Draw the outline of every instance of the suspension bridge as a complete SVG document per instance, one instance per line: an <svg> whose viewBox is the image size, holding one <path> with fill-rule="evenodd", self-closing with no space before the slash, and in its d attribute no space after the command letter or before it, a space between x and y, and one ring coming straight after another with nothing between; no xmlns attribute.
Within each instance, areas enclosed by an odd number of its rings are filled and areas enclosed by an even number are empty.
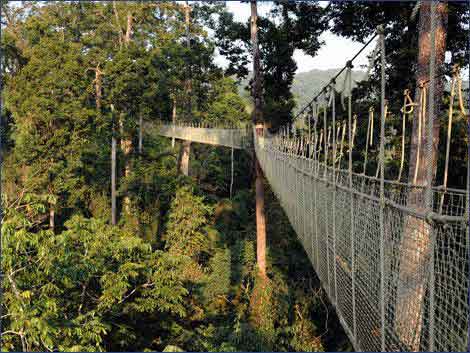
<svg viewBox="0 0 470 353"><path fill-rule="evenodd" d="M381 65L381 88L377 106L369 109L366 129L359 129L360 117L356 116L352 107L351 78L352 60L340 71L346 73L341 93L335 82L339 74L334 77L297 116L297 120L307 119L301 132L292 126L285 126L272 133L265 129L217 128L201 125L164 124L156 127L157 133L163 136L196 142L254 151L266 178L295 230L339 318L355 349L359 351L466 351L468 342L469 239L467 226L469 203L467 190L446 187L452 137L453 99L457 97L462 117L466 114L461 92L461 82L456 75L452 78L450 110L443 185L433 186L433 163L427 163L423 185L402 181L404 160L406 124L416 108L419 121L418 163L423 156L432 159L432 139L434 115L434 58L430 61L431 71L429 83L419 88L420 102L413 102L408 91L404 92L403 107L397 116L403 118L401 159L398 175L393 178L386 176L387 119L391 113L386 99L385 64L385 48L383 32L378 32L376 54ZM339 121L337 113L339 95L347 120ZM367 174L373 159L376 172ZM375 142L377 153L372 156L372 147ZM356 151L360 144L366 150ZM423 98L429 96L428 103Z"/></svg>

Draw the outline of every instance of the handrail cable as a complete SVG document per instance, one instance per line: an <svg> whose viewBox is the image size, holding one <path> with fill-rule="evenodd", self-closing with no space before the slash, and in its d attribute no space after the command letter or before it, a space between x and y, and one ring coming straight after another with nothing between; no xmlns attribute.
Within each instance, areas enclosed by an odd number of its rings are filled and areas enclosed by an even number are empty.
<svg viewBox="0 0 470 353"><path fill-rule="evenodd" d="M317 100L320 95L330 86L331 82L336 80L344 71L363 51L377 36L378 34L376 31L374 34L353 57L352 59L348 60L341 70L326 84L322 87L317 95L312 98L310 102L303 107L301 111L298 112L294 118L294 120L298 118L301 114L303 114L308 107L312 105L313 102Z"/></svg>

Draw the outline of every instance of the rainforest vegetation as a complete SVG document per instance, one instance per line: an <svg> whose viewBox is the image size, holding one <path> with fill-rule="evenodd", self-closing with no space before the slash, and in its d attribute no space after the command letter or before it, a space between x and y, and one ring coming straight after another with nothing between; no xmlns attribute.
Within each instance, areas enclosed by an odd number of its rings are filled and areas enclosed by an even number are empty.
<svg viewBox="0 0 470 353"><path fill-rule="evenodd" d="M188 176L180 170L183 142L157 136L149 126L158 122L215 123L245 126L251 122L251 97L238 87L250 89L251 53L249 17L243 23L235 21L223 2L202 2L92 1L42 2L2 2L1 31L2 69L2 254L1 349L7 351L311 351L353 350L321 286L310 262L275 197L266 182L267 256L267 281L258 275L256 260L255 190L253 180L253 156L249 151L235 150L231 189L231 149L191 143ZM388 22L387 46L392 54L387 72L394 93L389 100L401 102L403 88L413 85L415 67L406 64L416 61L418 34L412 3L334 3L328 6L313 2L273 2L269 15L258 18L262 76L263 115L273 129L293 120L297 97L292 88L297 67L292 54L299 49L314 57L323 44L319 36L327 30L363 42L379 23ZM447 46L452 53L452 62L465 67L463 25L468 19L464 8L449 3ZM112 221L111 193L112 141L117 145L117 220ZM375 71L355 88L364 93L376 85ZM463 170L452 170L450 186L464 184ZM229 62L225 69L215 62L216 50ZM465 150L454 153L456 163L465 163Z"/></svg>

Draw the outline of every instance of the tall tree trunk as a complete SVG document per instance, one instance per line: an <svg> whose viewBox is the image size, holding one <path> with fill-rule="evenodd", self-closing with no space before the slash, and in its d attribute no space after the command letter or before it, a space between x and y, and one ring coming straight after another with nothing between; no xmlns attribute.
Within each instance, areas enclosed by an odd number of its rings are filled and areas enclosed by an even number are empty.
<svg viewBox="0 0 470 353"><path fill-rule="evenodd" d="M115 106L111 105L112 117L112 132L111 155L111 221L112 225L116 225L117 221L116 188L116 149L117 145L115 129L115 118L114 107Z"/></svg>
<svg viewBox="0 0 470 353"><path fill-rule="evenodd" d="M138 147L139 155L142 155L143 143L143 116L141 112L139 112L139 134Z"/></svg>
<svg viewBox="0 0 470 353"><path fill-rule="evenodd" d="M53 204L50 204L49 217L49 227L54 233L55 227L55 209Z"/></svg>
<svg viewBox="0 0 470 353"><path fill-rule="evenodd" d="M264 130L262 108L262 91L260 65L260 55L258 38L257 15L257 2L252 0L251 3L251 38L253 50L253 69L254 77L252 91L254 102L254 109L252 115L252 119L253 123L256 127L256 132L259 136ZM264 206L264 191L263 174L255 153L255 169L256 207L257 248L257 261L259 273L262 278L266 278L266 222Z"/></svg>
<svg viewBox="0 0 470 353"><path fill-rule="evenodd" d="M180 166L180 172L184 175L188 176L189 174L189 166L190 150L191 142L189 141L183 140L185 141L182 141L181 151Z"/></svg>
<svg viewBox="0 0 470 353"><path fill-rule="evenodd" d="M176 98L174 95L172 98L172 121L174 127L176 124ZM176 147L175 146L175 137L172 137L172 148Z"/></svg>
<svg viewBox="0 0 470 353"><path fill-rule="evenodd" d="M395 310L395 329L402 342L412 351L420 350L421 338L423 334L423 318L427 268L434 265L429 263L431 247L430 226L425 220L410 216L406 219L403 236L401 243L399 279L397 289L397 298ZM424 186L428 185L427 172L428 168L432 168L433 180L436 176L439 136L439 122L437 118L440 112L444 88L444 80L439 76L442 72L446 49L447 3L438 2L436 12L435 48L436 52L436 73L434 91L435 118L433 122L429 121L429 115L427 107L419 106L415 111L412 134L410 156L409 183ZM419 103L419 87L423 85L426 89L426 106L430 105L427 93L429 91L431 43L431 1L422 1L420 5L419 34L419 50L416 77L417 92L416 96ZM425 188L421 189L410 190L408 198L408 206L424 212L428 206L425 202ZM426 149L428 140L426 130L429 123L433 123L432 156L427 156ZM421 113L423 118L421 122L421 134L419 127L419 117Z"/></svg>
<svg viewBox="0 0 470 353"><path fill-rule="evenodd" d="M113 1L113 9L115 17L116 22L116 26L118 30L118 35L119 45L120 49L122 49L123 39L123 35L120 23L119 13L117 9L116 1L114 0Z"/></svg>
<svg viewBox="0 0 470 353"><path fill-rule="evenodd" d="M127 178L129 177L131 170L131 158L130 158L133 146L132 145L132 141L128 135L127 137L124 128L124 115L122 112L120 115L121 143L121 150L123 151L124 165L124 177ZM133 22L133 17L130 11L127 14L127 27L126 32L124 38L124 44L127 48L131 39L132 30ZM129 196L126 194L123 199L123 209L125 214L129 217L131 210L131 202Z"/></svg>
<svg viewBox="0 0 470 353"><path fill-rule="evenodd" d="M121 149L123 153L124 163L124 178L129 178L131 170L130 164L131 166L131 157L130 159L132 148L132 142L129 137L125 137L124 122L124 114L121 112L119 121L120 129L120 134L121 138L120 143ZM129 216L131 210L130 199L128 195L125 195L123 199L123 210L125 214Z"/></svg>
<svg viewBox="0 0 470 353"><path fill-rule="evenodd" d="M94 70L95 72L95 98L96 106L98 113L101 113L102 92L102 76L103 72L100 69L100 65L99 62Z"/></svg>
<svg viewBox="0 0 470 353"><path fill-rule="evenodd" d="M421 134L421 151L418 164L417 162L418 132L418 117L422 108L419 106L414 112L412 135L410 154L409 181L417 185L426 185L426 170L431 162L435 176L436 170L439 139L439 121L437 118L433 123L433 149L432 160L423 152L427 142L427 134ZM417 91L415 96L419 97L418 87L424 83L428 93L429 89L429 68L431 45L431 32L430 23L431 1L422 1L420 7L419 32L419 39L418 44L419 48L416 77L416 83ZM439 2L437 6L436 15L436 21L437 23L435 35L436 63L436 67L435 92L434 102L435 110L435 116L438 117L440 113L444 88L444 79L439 77L442 73L445 58L448 10L447 3L443 2ZM425 120L424 126L427 124L428 112L424 112ZM414 182L415 171L418 166L416 182Z"/></svg>
<svg viewBox="0 0 470 353"><path fill-rule="evenodd" d="M127 27L125 36L124 41L126 45L126 47L129 43L131 38L133 23L133 17L131 12L128 12L127 17Z"/></svg>
<svg viewBox="0 0 470 353"><path fill-rule="evenodd" d="M190 61L191 61L189 56L190 54L189 50L191 49L190 40L190 13L191 9L187 0L184 7L185 11L186 37L186 42L188 50L187 67L187 76L185 82L185 93L186 99L185 120L189 122L192 118L191 114L192 112L192 96L191 68ZM187 176L189 175L189 162L191 146L191 141L183 141L182 144L180 154L180 164L179 169L181 173Z"/></svg>
<svg viewBox="0 0 470 353"><path fill-rule="evenodd" d="M191 67L191 60L190 56L191 44L190 39L191 41L190 34L190 13L191 9L187 0L184 7L185 13L186 39L186 44L188 51L186 66L185 95L186 93L186 120L191 119L192 105L192 96L191 98L192 91L192 87L191 74L192 76Z"/></svg>

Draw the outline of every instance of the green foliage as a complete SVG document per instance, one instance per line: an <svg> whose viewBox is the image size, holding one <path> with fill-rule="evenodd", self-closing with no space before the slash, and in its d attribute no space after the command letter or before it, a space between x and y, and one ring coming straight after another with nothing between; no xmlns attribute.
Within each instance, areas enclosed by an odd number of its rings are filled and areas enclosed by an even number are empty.
<svg viewBox="0 0 470 353"><path fill-rule="evenodd" d="M203 292L205 300L208 305L214 305L219 301L225 301L230 289L231 281L231 258L229 249L221 249L223 250L216 251L210 261L209 267L211 272L210 273L205 281Z"/></svg>
<svg viewBox="0 0 470 353"><path fill-rule="evenodd" d="M216 122L220 121L220 117L223 117L224 123L228 123L232 125L238 125L241 123L247 123L249 120L249 116L246 110L246 104L237 92L236 82L228 76L227 78L223 78L215 82L213 86L213 90L210 95L210 105L207 112L207 120L211 122Z"/></svg>
<svg viewBox="0 0 470 353"><path fill-rule="evenodd" d="M5 55L4 66L5 137L2 205L5 212L2 228L3 252L2 349L12 351L111 351L130 350L161 351L202 350L213 351L318 349L319 323L325 315L317 301L309 301L310 292L304 289L299 278L289 281L289 273L311 275L298 258L306 259L278 205L272 204L275 228L270 229L269 288L260 287L256 265L254 209L250 155L241 151L235 151L233 197L229 197L231 151L200 146L192 148L193 178L178 177L175 152L167 139L154 136L143 127L143 151L137 151L139 117L148 122L171 119L174 107L177 119L242 126L249 123L246 100L237 93L237 83L214 64L214 43L203 26L216 27L223 54L228 56L241 77L248 63L249 31L245 24L236 25L220 4L192 3L190 48L186 44L183 4L175 2L25 2L13 5L3 3L1 47ZM289 120L294 98L290 91L295 70L292 53L299 48L313 54L318 50L322 11L316 4L275 4L270 18L260 20L265 76L266 114L276 116L273 125ZM110 142L113 134L117 139L119 224L110 226ZM190 76L192 89L190 97L184 86ZM281 256L292 245L291 257ZM191 114L186 114L187 102L191 102ZM299 314L295 314L293 303L298 303Z"/></svg>
<svg viewBox="0 0 470 353"><path fill-rule="evenodd" d="M209 250L209 241L207 229L209 220L209 216L212 211L211 207L204 204L203 197L195 196L190 187L185 186L178 189L174 199L171 204L169 217L166 235L165 233L166 247L172 254L184 255L184 254L196 259L200 256L202 252Z"/></svg>
<svg viewBox="0 0 470 353"><path fill-rule="evenodd" d="M187 292L182 283L178 271L179 260L165 253L152 251L151 247L136 236L107 225L103 221L76 216L66 222L67 230L55 236L49 230L33 232L19 222L19 217L9 218L3 225L4 248L2 259L2 270L5 275L3 305L7 318L6 322L9 333L4 334L2 348L9 350L46 350L55 349L66 351L103 350L110 344L107 340L121 320L128 315L147 315L159 312L184 317L184 302Z"/></svg>

